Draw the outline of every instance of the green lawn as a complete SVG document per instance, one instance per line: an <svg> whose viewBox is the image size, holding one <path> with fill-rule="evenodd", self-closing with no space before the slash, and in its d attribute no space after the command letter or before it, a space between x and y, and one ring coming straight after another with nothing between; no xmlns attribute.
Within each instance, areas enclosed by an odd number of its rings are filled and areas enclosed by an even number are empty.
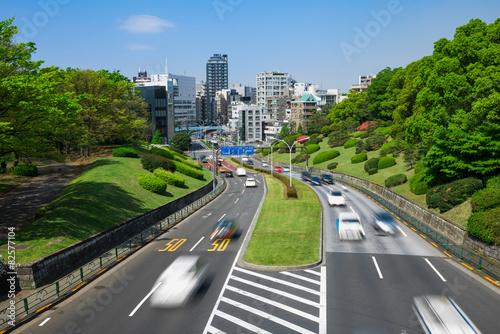
<svg viewBox="0 0 500 334"><path fill-rule="evenodd" d="M296 265L312 263L318 261L319 257L321 224L321 206L315 193L310 187L299 181L293 181L294 186L298 189L299 199L288 199L284 197L285 189L282 182L264 173L268 190L267 196L244 257L247 262L260 265L277 266Z"/></svg>
<svg viewBox="0 0 500 334"><path fill-rule="evenodd" d="M153 174L143 169L139 159L127 158L101 158L86 166L78 176L42 211L43 216L20 230L16 231L16 244L29 244L34 245L26 250L16 250L16 261L22 263L29 262L79 241L161 205L201 187L212 179L212 173L204 168L205 180L197 180L180 174L186 181L185 187L179 188L168 185L165 195L159 195L148 191L139 186L136 178L143 173ZM7 251L0 251L4 258Z"/></svg>

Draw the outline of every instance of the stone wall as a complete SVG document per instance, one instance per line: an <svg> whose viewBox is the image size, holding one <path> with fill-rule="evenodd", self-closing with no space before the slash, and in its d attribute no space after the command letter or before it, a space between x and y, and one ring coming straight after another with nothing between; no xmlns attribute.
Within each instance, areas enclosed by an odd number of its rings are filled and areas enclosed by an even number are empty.
<svg viewBox="0 0 500 334"><path fill-rule="evenodd" d="M484 256L494 260L500 262L500 245L496 244L489 245L482 241L476 238L467 235L464 241L464 246Z"/></svg>
<svg viewBox="0 0 500 334"><path fill-rule="evenodd" d="M126 221L65 248L30 263L21 263L17 265L17 275L21 289L32 289L52 282L68 274L82 266L93 259L98 257L109 250L121 244L156 223L180 210L211 192L213 188L213 182L209 182L208 184L192 192Z"/></svg>

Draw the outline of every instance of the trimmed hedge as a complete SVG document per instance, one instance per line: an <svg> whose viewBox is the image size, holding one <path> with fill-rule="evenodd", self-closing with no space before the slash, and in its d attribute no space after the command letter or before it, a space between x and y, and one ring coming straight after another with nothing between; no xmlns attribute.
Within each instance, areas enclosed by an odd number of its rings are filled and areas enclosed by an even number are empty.
<svg viewBox="0 0 500 334"><path fill-rule="evenodd" d="M378 162L378 170L390 167L396 165L396 160L394 157L390 156L384 156L386 157L381 157Z"/></svg>
<svg viewBox="0 0 500 334"><path fill-rule="evenodd" d="M369 174L372 175L378 172L378 165L379 159L378 157L374 157L374 158L369 159L365 162L364 167L365 171Z"/></svg>
<svg viewBox="0 0 500 334"><path fill-rule="evenodd" d="M317 144L309 144L311 145L307 145L306 148L309 155L310 155L320 150L320 146Z"/></svg>
<svg viewBox="0 0 500 334"><path fill-rule="evenodd" d="M471 208L473 213L477 212L486 211L494 208L500 206L500 188L486 188L476 192L472 195Z"/></svg>
<svg viewBox="0 0 500 334"><path fill-rule="evenodd" d="M124 157L137 158L139 157L137 152L135 149L126 147L119 147L121 148L114 149L112 152L112 156L115 157Z"/></svg>
<svg viewBox="0 0 500 334"><path fill-rule="evenodd" d="M353 138L351 139L350 139L346 142L345 142L343 146L345 150L346 149L347 149L355 146L357 141L358 141L357 139Z"/></svg>
<svg viewBox="0 0 500 334"><path fill-rule="evenodd" d="M385 186L388 188L403 184L406 182L407 182L407 178L405 174L395 174L395 175L388 177L385 181Z"/></svg>
<svg viewBox="0 0 500 334"><path fill-rule="evenodd" d="M338 162L334 162L329 164L328 163L327 168L328 170L332 170L338 167Z"/></svg>
<svg viewBox="0 0 500 334"><path fill-rule="evenodd" d="M307 160L307 155L305 154L302 154L298 155L293 158L292 159L292 164L294 164L304 162Z"/></svg>
<svg viewBox="0 0 500 334"><path fill-rule="evenodd" d="M416 173L413 177L410 178L409 183L410 191L415 194L417 195L421 195L425 194L429 190L429 186L425 179L425 172L421 171L423 172Z"/></svg>
<svg viewBox="0 0 500 334"><path fill-rule="evenodd" d="M321 152L316 155L313 160L313 164L317 164L334 159L340 155L340 152L336 150L331 150L327 151Z"/></svg>
<svg viewBox="0 0 500 334"><path fill-rule="evenodd" d="M438 186L427 191L426 196L426 203L429 208L439 208L441 213L445 212L462 203L469 197L482 188L483 188L483 184L482 180L474 178L465 178L446 184Z"/></svg>
<svg viewBox="0 0 500 334"><path fill-rule="evenodd" d="M200 170L204 169L203 168L203 166L197 162L186 158L187 159L184 159L176 155L174 158L174 160L185 164L189 166L190 167Z"/></svg>
<svg viewBox="0 0 500 334"><path fill-rule="evenodd" d="M163 168L164 170L168 170L172 172L175 172L176 168L176 166L173 161L164 157L155 154L151 154L150 153L146 154L143 154L141 158L141 162L144 169L149 171L152 172L156 169L159 168Z"/></svg>
<svg viewBox="0 0 500 334"><path fill-rule="evenodd" d="M295 188L292 183L292 187L290 187L290 179L286 176L282 174L278 173L273 173L273 177L281 181L285 187L286 189L285 191L287 199L288 198L298 198L298 196L296 188Z"/></svg>
<svg viewBox="0 0 500 334"><path fill-rule="evenodd" d="M492 243L500 244L500 223L498 217L500 217L500 206L495 208L484 212L480 212L474 213L468 218L467 228L467 232L472 236L477 238L489 244L494 244Z"/></svg>
<svg viewBox="0 0 500 334"><path fill-rule="evenodd" d="M182 156L180 157L185 157L185 156L184 152L180 149L173 147L171 147L168 149L172 154Z"/></svg>
<svg viewBox="0 0 500 334"><path fill-rule="evenodd" d="M174 162L176 167L176 171L185 175L192 177L196 179L202 180L204 179L204 175L202 171L196 169L189 166L184 163L177 161L172 161Z"/></svg>
<svg viewBox="0 0 500 334"><path fill-rule="evenodd" d="M161 169L155 169L153 172L154 175L167 183L167 184L172 185L176 187L184 187L185 184L185 180L181 177L171 172Z"/></svg>
<svg viewBox="0 0 500 334"><path fill-rule="evenodd" d="M18 164L13 170L13 174L21 176L36 176L38 175L38 171L36 165L32 164Z"/></svg>
<svg viewBox="0 0 500 334"><path fill-rule="evenodd" d="M174 158L174 154L167 150L162 148L151 148L150 151L151 154L155 154L171 160L175 159Z"/></svg>
<svg viewBox="0 0 500 334"><path fill-rule="evenodd" d="M147 174L143 174L139 175L138 180L139 185L145 189L158 194L164 194L166 190L167 186L166 182L153 175Z"/></svg>
<svg viewBox="0 0 500 334"><path fill-rule="evenodd" d="M354 163L359 163L367 160L367 153L363 152L357 154L351 158L351 163L356 164Z"/></svg>

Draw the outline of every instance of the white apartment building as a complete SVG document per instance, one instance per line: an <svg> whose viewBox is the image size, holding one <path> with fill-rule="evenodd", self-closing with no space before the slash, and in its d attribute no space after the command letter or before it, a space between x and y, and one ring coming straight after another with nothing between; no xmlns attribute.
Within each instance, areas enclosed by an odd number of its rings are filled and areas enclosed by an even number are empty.
<svg viewBox="0 0 500 334"><path fill-rule="evenodd" d="M271 119L282 120L285 118L285 112L287 105L290 100L291 76L286 73L276 72L263 72L257 73L256 84L256 93L257 105L264 107L264 112L268 114Z"/></svg>
<svg viewBox="0 0 500 334"><path fill-rule="evenodd" d="M230 130L235 136L234 140L240 139L241 142L251 143L254 142L259 142L263 140L262 127L262 120L263 110L262 106L256 105L250 105L241 103L233 105L232 112L233 117L230 121Z"/></svg>

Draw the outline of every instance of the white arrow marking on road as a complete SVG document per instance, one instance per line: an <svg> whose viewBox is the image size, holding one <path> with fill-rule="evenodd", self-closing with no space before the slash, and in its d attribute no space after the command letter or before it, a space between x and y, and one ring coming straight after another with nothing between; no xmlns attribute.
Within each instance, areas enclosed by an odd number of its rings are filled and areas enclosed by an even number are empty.
<svg viewBox="0 0 500 334"><path fill-rule="evenodd" d="M211 213L206 214L208 215L201 217L204 219L208 218L211 214Z"/></svg>

